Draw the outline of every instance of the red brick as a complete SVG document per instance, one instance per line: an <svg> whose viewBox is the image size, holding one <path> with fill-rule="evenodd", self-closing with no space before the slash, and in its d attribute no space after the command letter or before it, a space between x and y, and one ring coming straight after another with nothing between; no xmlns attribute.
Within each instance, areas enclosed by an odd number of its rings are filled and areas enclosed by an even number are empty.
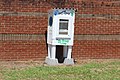
<svg viewBox="0 0 120 80"><path fill-rule="evenodd" d="M45 35L47 28L47 17L46 13L51 9L55 7L48 2L45 2L41 0L33 0L36 2L29 2L30 0L24 1L26 0L21 0L25 2L22 2L19 0L7 0L10 1L5 3L4 1L8 1L6 0L1 0L0 3L0 12L8 12L8 13L12 12L16 13L23 12L30 12L28 13L36 12L41 13L46 15L36 16L22 16L20 15L10 16L6 14L2 15L0 15L0 34L38 34ZM100 35L109 34L115 35L114 34L120 35L120 17L119 19L115 19L105 18L104 17L100 18L96 17L88 18L82 18L78 15L85 14L102 14L116 15L120 15L120 8L115 6L112 6L111 5L113 3L118 3L113 0L88 0L71 0L71 1L65 4L64 7L71 7L70 2L74 1L76 2L75 5L73 5L75 9L77 9L76 17L75 22L75 35L87 35L85 34L91 35L102 34ZM39 59L43 59L45 58L47 54L47 50L45 38L40 41L0 41L0 60L20 60ZM74 43L72 56L76 59L76 58L81 59L86 59L91 58L89 59L98 58L120 58L120 41L118 40L114 40L108 41L110 40L103 41L97 40L75 40L75 43ZM104 2L104 5L105 6L97 7L96 7L89 5L92 2L97 5L101 5L102 2ZM84 1L87 5L88 6L83 6L81 5L82 1ZM112 7L110 7L105 5L109 5Z"/></svg>

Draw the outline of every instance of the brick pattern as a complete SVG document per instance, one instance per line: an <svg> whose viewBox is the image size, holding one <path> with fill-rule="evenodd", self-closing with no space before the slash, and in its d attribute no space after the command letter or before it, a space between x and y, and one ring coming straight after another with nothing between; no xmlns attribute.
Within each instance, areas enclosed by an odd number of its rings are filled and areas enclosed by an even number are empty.
<svg viewBox="0 0 120 80"><path fill-rule="evenodd" d="M75 34L120 34L120 22L119 24L120 20L118 19L114 20L116 19L107 19L93 18L82 18L76 17L75 30Z"/></svg>
<svg viewBox="0 0 120 80"><path fill-rule="evenodd" d="M114 41L108 40L102 40L104 41L98 40L80 40L82 41L77 40L74 42L73 51L73 56L74 58L83 59L107 59L114 58L112 59L118 58L119 60L120 56L120 41L112 40Z"/></svg>
<svg viewBox="0 0 120 80"><path fill-rule="evenodd" d="M10 11L15 12L48 12L46 11L50 9L54 7L50 5L52 4L50 4L48 3L43 0L1 0L0 3L0 11L8 11L12 12Z"/></svg>
<svg viewBox="0 0 120 80"><path fill-rule="evenodd" d="M18 40L25 41L35 41L46 40L47 36L48 35L36 34L0 34L0 40L3 41L20 41ZM120 40L120 35L74 35L74 40Z"/></svg>
<svg viewBox="0 0 120 80"><path fill-rule="evenodd" d="M44 0L1 0L0 3L0 36L2 37L0 41L0 60L18 60L39 59L44 58L47 54L47 48L45 36L47 29L47 11L55 7L54 5L57 5L57 3L52 4L49 0L47 0L48 2ZM120 5L119 7L120 2L116 0L71 0L70 2L64 3L63 7L73 7L77 10L75 24L75 39L73 49L73 56L76 60L76 58L80 59L99 58L120 58L120 51L119 47L120 43L119 37L120 33ZM13 35L10 34L17 35L19 35L16 37L9 37ZM39 35L44 35L41 37L37 35ZM71 4L71 3L71 2L75 4ZM100 35L100 37L97 36ZM24 35L26 36L21 36ZM26 38L24 37L27 36Z"/></svg>
<svg viewBox="0 0 120 80"><path fill-rule="evenodd" d="M0 16L0 33L18 33L23 34L21 33L32 34L45 34L45 33L47 29L47 23L46 25L47 21L47 17L46 16L44 17L36 16L38 17L30 16Z"/></svg>
<svg viewBox="0 0 120 80"><path fill-rule="evenodd" d="M120 7L119 9L120 5L119 7L119 1L115 0L98 0L100 1L96 0L82 0L76 3L78 5L75 5L75 8L78 8L78 12L82 14L112 14L119 15L120 13Z"/></svg>
<svg viewBox="0 0 120 80"><path fill-rule="evenodd" d="M38 41L22 41L18 40L20 41L0 41L0 60L26 60L33 59L34 60L41 59L45 58L47 54L46 45L46 44L44 40Z"/></svg>
<svg viewBox="0 0 120 80"><path fill-rule="evenodd" d="M0 40L3 41L20 41L18 40L25 41L36 41L45 40L45 35L33 34L0 34Z"/></svg>

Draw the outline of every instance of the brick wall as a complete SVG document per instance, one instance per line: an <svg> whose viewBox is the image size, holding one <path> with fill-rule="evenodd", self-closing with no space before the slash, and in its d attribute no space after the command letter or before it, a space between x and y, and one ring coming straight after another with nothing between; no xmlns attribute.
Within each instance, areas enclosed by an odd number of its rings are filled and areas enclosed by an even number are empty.
<svg viewBox="0 0 120 80"><path fill-rule="evenodd" d="M0 49L0 60L24 60L33 59L34 60L39 59L45 57L47 52L46 51L46 43L45 45L44 41L22 41L18 40L20 41L3 41L1 42L2 46Z"/></svg>
<svg viewBox="0 0 120 80"><path fill-rule="evenodd" d="M101 59L99 58L104 59L105 58L106 59L110 58L115 59L116 58L120 58L120 48L119 50L120 46L120 41L114 40L116 41L102 40L103 41L97 40L98 41L94 40L88 40L90 41L86 40L82 40L80 41L76 40L75 43L74 47L73 48L73 57L81 59Z"/></svg>
<svg viewBox="0 0 120 80"><path fill-rule="evenodd" d="M0 60L16 60L43 59L46 57L47 53L46 37L47 25L47 11L50 9L54 8L57 4L58 3L53 3L40 0L4 0L0 1ZM71 2L75 4L74 5L69 2L65 3L63 7L71 7L71 6L77 9L76 15L75 26L75 37L72 55L75 59L79 59L108 58L120 58L120 48L119 50L120 44L120 1L116 0L74 0L76 1L71 0Z"/></svg>

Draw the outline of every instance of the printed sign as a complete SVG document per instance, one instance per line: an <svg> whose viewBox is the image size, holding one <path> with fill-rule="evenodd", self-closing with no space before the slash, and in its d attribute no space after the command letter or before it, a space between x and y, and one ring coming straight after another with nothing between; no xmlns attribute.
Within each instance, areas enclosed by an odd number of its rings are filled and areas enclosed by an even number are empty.
<svg viewBox="0 0 120 80"><path fill-rule="evenodd" d="M54 13L55 17L57 15L63 14L67 14L70 15L70 13L72 17L74 12L73 10L55 10Z"/></svg>
<svg viewBox="0 0 120 80"><path fill-rule="evenodd" d="M69 44L69 40L63 39L59 39L58 42L60 44L65 44L65 46L68 42Z"/></svg>

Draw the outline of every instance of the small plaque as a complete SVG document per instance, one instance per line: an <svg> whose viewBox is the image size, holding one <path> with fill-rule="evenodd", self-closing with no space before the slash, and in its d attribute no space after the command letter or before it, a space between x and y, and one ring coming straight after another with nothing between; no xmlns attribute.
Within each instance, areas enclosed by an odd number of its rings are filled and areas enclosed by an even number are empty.
<svg viewBox="0 0 120 80"><path fill-rule="evenodd" d="M65 44L65 46L68 42L69 44L69 40L67 39L59 39L57 40L59 44Z"/></svg>

